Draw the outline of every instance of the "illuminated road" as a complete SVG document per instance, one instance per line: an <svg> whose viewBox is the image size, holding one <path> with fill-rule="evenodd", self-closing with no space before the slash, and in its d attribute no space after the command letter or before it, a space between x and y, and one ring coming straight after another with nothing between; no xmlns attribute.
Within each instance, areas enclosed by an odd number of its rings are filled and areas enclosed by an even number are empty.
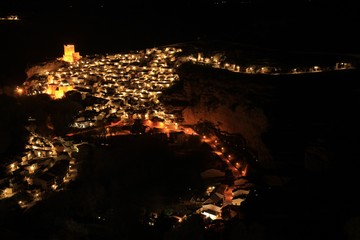
<svg viewBox="0 0 360 240"><path fill-rule="evenodd" d="M246 171L247 170L240 172L238 168L237 168L230 162L231 156L225 156L222 152L217 149L216 143L220 142L219 141L216 137L212 135L213 136L209 137L203 136L202 141L206 143L212 148L214 153L218 155L227 165L230 170L231 170L233 175L236 179L240 177L246 176ZM233 158L232 160L234 160ZM246 170L246 167L245 168Z"/></svg>

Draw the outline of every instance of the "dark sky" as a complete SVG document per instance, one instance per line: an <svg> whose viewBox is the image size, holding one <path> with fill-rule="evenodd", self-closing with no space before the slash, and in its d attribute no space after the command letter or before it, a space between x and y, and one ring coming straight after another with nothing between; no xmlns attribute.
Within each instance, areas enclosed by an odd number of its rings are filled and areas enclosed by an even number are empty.
<svg viewBox="0 0 360 240"><path fill-rule="evenodd" d="M335 1L319 0L293 0L289 1L283 0L174 0L170 1L158 0L60 0L56 1L42 0L2 0L0 3L1 9L43 9L54 10L71 6L86 9L100 7L116 7L120 9L128 7L149 8L167 8L165 7L174 8L178 7L182 10L185 8L198 8L199 10L213 7L222 8L230 7L241 8L245 8L250 5L257 9L265 9L278 12L285 11L295 11L300 12L307 9L312 9L318 11L319 14L323 14L326 12L334 14L345 14L359 10L355 0L339 0Z"/></svg>
<svg viewBox="0 0 360 240"><path fill-rule="evenodd" d="M86 15L101 15L105 13L111 13L119 17L138 13L140 12L147 16L151 16L157 13L176 12L178 17L195 18L209 18L230 19L238 24L238 20L247 20L243 23L262 20L266 22L273 21L285 22L290 21L314 23L321 22L322 25L331 25L338 24L337 26L351 25L354 26L359 20L360 11L355 0L339 0L335 1L319 0L293 0L289 1L283 0L174 0L170 1L158 0L69 0L60 0L56 1L42 0L2 0L0 3L0 13L4 14L21 12L23 15L38 16L51 16L57 13L63 14L71 11ZM311 28L320 26L308 26Z"/></svg>
<svg viewBox="0 0 360 240"><path fill-rule="evenodd" d="M53 20L58 23L64 21L68 22L87 19L110 19L111 23L136 27L142 26L141 31L148 31L178 30L190 35L198 36L203 39L210 38L218 38L235 41L258 44L267 44L277 47L294 47L303 45L307 48L315 49L328 48L336 48L343 52L360 52L358 45L360 41L358 34L358 24L360 20L360 11L355 0L235 0L126 0L60 0L56 1L42 0L0 0L0 14L18 14L22 19ZM151 23L151 27L142 27ZM168 36L175 35L169 32Z"/></svg>

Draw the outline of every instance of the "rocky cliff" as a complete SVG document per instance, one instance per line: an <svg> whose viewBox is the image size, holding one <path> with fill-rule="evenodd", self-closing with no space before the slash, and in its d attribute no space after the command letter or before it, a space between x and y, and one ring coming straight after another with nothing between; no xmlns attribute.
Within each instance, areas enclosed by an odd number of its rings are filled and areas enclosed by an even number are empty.
<svg viewBox="0 0 360 240"><path fill-rule="evenodd" d="M59 60L55 60L47 62L28 67L26 70L27 79L29 79L33 76L37 74L43 74L46 72L50 72L55 70L61 67L66 65L67 63L63 61Z"/></svg>
<svg viewBox="0 0 360 240"><path fill-rule="evenodd" d="M331 133L339 134L347 124L343 116L353 113L345 111L341 106L351 106L355 103L353 99L356 95L357 85L354 81L355 75L351 72L336 72L305 74L279 75L251 74L241 74L194 64L186 63L177 70L181 80L177 85L165 92L162 98L170 110L181 107L184 124L194 124L204 121L209 121L222 131L234 134L238 134L245 138L247 145L256 151L259 161L263 166L286 165L302 169L311 166L303 159L310 159L306 150L311 147L313 142L319 140L329 143L326 148L331 149L335 139ZM326 169L331 163L327 162ZM323 156L325 160L329 156Z"/></svg>
<svg viewBox="0 0 360 240"><path fill-rule="evenodd" d="M213 69L202 66L198 66L190 64L184 64L178 71L180 78L183 82L179 83L180 86L175 87L177 90L166 91L162 99L166 102L170 109L175 108L178 102L183 102L182 116L185 124L193 125L205 121L209 121L221 131L233 134L239 134L246 140L246 144L257 152L259 160L264 163L271 161L272 157L262 138L268 129L268 118L265 113L263 107L273 101L267 94L272 93L271 86L256 84L257 80L252 81L246 76L238 77L238 75L219 69Z"/></svg>

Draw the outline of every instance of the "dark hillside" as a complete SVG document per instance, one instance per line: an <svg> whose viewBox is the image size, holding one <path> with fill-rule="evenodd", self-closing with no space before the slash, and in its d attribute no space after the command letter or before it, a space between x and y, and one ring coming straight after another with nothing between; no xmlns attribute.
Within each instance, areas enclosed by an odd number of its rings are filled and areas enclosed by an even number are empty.
<svg viewBox="0 0 360 240"><path fill-rule="evenodd" d="M355 109L359 108L359 85L357 81L359 74L358 70L335 71L329 72L281 75L241 74L189 64L184 64L178 71L182 82L182 88L162 98L169 102L175 99L187 99L189 106L184 108L183 115L185 122L190 124L203 120L210 120L223 131L242 134L250 145L258 150L259 156L263 156L264 163L270 160L284 164L294 165L303 168L305 150L315 142L324 140L328 144L339 144L343 145L348 141L355 141L360 129L356 123L357 115ZM328 146L331 150L334 146Z"/></svg>

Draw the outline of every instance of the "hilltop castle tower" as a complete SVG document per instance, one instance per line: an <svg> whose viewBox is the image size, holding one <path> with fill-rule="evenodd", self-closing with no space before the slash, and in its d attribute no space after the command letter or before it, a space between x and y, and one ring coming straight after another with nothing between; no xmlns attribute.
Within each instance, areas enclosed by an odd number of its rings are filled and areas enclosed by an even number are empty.
<svg viewBox="0 0 360 240"><path fill-rule="evenodd" d="M64 45L64 53L63 58L62 60L70 63L75 62L81 58L79 52L75 52L75 46L71 44L67 44L69 45Z"/></svg>

